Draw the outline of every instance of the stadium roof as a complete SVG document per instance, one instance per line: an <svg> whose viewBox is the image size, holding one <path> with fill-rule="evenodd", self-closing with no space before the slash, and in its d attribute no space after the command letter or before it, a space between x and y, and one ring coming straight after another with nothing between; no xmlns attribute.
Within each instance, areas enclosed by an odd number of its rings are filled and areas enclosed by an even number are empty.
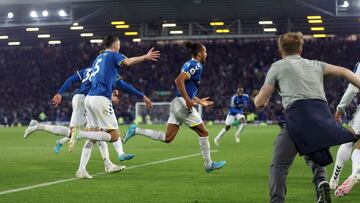
<svg viewBox="0 0 360 203"><path fill-rule="evenodd" d="M0 0L0 21L0 45L4 45L9 41L21 41L25 43L35 43L38 34L50 34L50 38L39 38L39 40L81 40L80 33L93 33L93 36L84 39L101 37L108 33L118 34L122 36L129 31L138 33L130 36L145 39L166 39L176 36L172 38L183 38L180 36L213 37L226 36L230 37L266 36L291 31L301 31L306 34L324 33L329 34L355 34L360 33L360 22L355 15L359 9L358 3L354 0L347 1L348 7L343 6L345 1L339 0L235 0L159 0L155 1L143 0L122 0L116 1L96 0ZM307 18L309 16L321 16L319 23L310 24ZM123 29L116 29L115 25L111 25L111 21L124 21ZM209 22L223 22L224 25L216 26L211 26ZM80 27L75 30L69 29L73 23L78 23ZM39 31L25 32L28 27L39 28ZM163 23L177 24L175 27L163 27ZM272 24L260 24L259 21L272 21ZM44 9L49 13L46 17L41 16ZM35 11L36 17L30 17L30 11ZM59 16L59 10L63 9L63 16ZM311 27L317 27L318 30L311 30ZM14 17L8 17L10 11ZM1 41L1 36L9 36L5 37Z"/></svg>

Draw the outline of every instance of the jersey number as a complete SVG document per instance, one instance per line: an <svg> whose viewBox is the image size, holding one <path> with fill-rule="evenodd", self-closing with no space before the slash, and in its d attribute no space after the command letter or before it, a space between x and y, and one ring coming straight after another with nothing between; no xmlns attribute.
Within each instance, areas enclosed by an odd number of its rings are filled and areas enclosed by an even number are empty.
<svg viewBox="0 0 360 203"><path fill-rule="evenodd" d="M82 83L86 81L90 78L91 73L91 69L87 69L89 70L86 70L86 73L84 79L83 78Z"/></svg>
<svg viewBox="0 0 360 203"><path fill-rule="evenodd" d="M94 76L98 73L100 68L99 64L102 60L103 59L98 59L95 64L94 69L93 67L94 70L91 74L89 78L90 82Z"/></svg>

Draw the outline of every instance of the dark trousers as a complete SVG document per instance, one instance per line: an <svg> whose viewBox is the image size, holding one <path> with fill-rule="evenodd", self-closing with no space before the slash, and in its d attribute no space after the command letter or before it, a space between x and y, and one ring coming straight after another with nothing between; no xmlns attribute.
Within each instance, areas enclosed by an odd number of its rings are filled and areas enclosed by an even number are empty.
<svg viewBox="0 0 360 203"><path fill-rule="evenodd" d="M281 131L274 144L274 148L272 162L270 168L269 188L270 190L270 203L283 203L284 201L287 189L286 186L286 178L288 174L288 170L297 154L297 150L292 140L289 135L287 130L285 126ZM318 165L309 159L309 157L305 156L305 160L307 164L313 172L313 182L316 189L318 184L326 179L326 172L325 168Z"/></svg>

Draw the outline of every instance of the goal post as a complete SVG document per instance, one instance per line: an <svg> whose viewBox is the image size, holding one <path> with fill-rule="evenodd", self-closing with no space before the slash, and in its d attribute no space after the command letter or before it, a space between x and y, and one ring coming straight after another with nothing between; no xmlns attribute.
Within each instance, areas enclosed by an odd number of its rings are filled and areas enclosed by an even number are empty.
<svg viewBox="0 0 360 203"><path fill-rule="evenodd" d="M147 108L145 103L143 102L137 102L135 105L135 124L166 124L167 121L169 116L170 108L170 102L154 102L152 103L154 107L153 109L149 109ZM195 107L198 111L200 115L201 117L202 115L202 106L200 105L196 105Z"/></svg>

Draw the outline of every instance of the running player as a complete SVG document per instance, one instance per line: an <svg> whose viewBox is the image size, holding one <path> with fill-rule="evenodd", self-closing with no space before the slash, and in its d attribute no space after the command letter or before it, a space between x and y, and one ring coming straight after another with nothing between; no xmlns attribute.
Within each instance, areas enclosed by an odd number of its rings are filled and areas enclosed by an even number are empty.
<svg viewBox="0 0 360 203"><path fill-rule="evenodd" d="M72 129L72 135L69 144L69 151L72 151L79 139L88 139L102 141L112 142L117 146L122 147L122 143L120 137L117 120L111 102L111 96L120 67L131 66L146 61L156 61L160 56L160 52L151 48L147 54L137 57L127 58L123 55L119 53L120 47L120 41L118 37L109 35L104 38L103 43L105 50L104 52L96 57L92 66L92 72L90 76L91 83L92 85L85 99L85 105L87 121L90 131L83 131L76 127L77 128Z"/></svg>
<svg viewBox="0 0 360 203"><path fill-rule="evenodd" d="M244 94L243 86L239 86L235 95L232 96L228 114L227 115L225 122L225 127L222 129L214 140L214 144L218 146L219 146L220 142L220 140L231 127L232 123L236 120L240 120L240 124L235 134L235 139L236 143L240 143L240 134L244 128L244 127L246 123L246 119L243 112L243 108L249 105L249 98L248 94Z"/></svg>
<svg viewBox="0 0 360 203"><path fill-rule="evenodd" d="M330 188L335 191L335 195L339 197L343 196L349 193L354 186L358 183L360 176L360 149L353 149L354 143L350 142L341 145L338 150L332 176L330 180ZM340 102L337 107L337 110L335 115L335 119L340 123L342 122L342 118L345 113L345 109L351 102L360 90L350 83L347 88ZM352 160L352 172L350 176L345 180L343 184L337 187L339 182L340 176L345 163L350 159L350 155ZM353 118L350 123L352 129L356 134L360 134L360 120L359 105L356 111L353 116ZM354 68L353 72L360 77L360 63L357 63Z"/></svg>
<svg viewBox="0 0 360 203"><path fill-rule="evenodd" d="M167 129L166 133L147 129L141 129L135 125L131 125L128 130L125 137L124 142L125 143L132 137L137 134L156 140L168 143L172 142L178 133L179 128L182 123L185 123L199 135L199 141L202 154L205 161L205 170L208 172L221 168L225 165L225 161L217 162L212 161L210 153L210 144L208 138L208 133L200 116L193 106L197 103L203 106L209 106L213 104L213 101L208 101L208 97L201 99L197 98L196 95L199 89L199 86L204 63L207 55L206 49L204 45L200 43L193 43L187 42L186 46L190 51L192 58L183 65L181 72L178 76L175 81L177 87L176 96L172 101L170 107L170 113L167 125Z"/></svg>

